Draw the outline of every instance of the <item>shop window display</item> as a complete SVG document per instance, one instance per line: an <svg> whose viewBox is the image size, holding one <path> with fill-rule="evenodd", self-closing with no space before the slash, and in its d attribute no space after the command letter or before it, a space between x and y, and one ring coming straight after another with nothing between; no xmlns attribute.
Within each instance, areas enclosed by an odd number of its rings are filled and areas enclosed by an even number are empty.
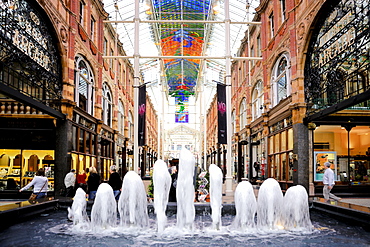
<svg viewBox="0 0 370 247"><path fill-rule="evenodd" d="M334 172L334 176L335 180L338 180L337 163L337 156L336 152L314 152L314 158L315 166L314 175L315 181L322 181L325 170L324 165L325 162L329 162L331 163L331 167L330 167Z"/></svg>
<svg viewBox="0 0 370 247"><path fill-rule="evenodd" d="M37 170L41 167L45 169L45 174L49 179L49 191L52 191L54 187L54 164L53 151L49 150L19 150L3 149L3 153L0 157L0 190L16 190L20 188L31 181L35 175Z"/></svg>

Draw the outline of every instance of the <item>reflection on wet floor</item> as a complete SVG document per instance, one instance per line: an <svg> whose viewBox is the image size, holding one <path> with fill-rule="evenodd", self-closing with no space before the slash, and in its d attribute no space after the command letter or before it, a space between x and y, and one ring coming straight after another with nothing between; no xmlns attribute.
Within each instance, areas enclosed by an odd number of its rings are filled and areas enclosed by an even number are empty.
<svg viewBox="0 0 370 247"><path fill-rule="evenodd" d="M2 199L4 200L0 200L0 211L4 211L13 209L28 206L33 205L26 199ZM48 201L55 199L52 197L49 197L45 200ZM43 203L41 202L36 202L36 204L39 203ZM43 201L45 201L44 199Z"/></svg>

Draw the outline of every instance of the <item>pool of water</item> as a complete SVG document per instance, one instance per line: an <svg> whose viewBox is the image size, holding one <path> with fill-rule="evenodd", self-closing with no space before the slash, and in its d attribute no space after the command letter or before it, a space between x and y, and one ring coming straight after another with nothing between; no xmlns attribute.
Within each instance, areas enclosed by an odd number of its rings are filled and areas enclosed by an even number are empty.
<svg viewBox="0 0 370 247"><path fill-rule="evenodd" d="M176 215L168 217L168 223L166 229L161 233L156 232L156 224L155 219L150 219L150 228L146 229L141 229L116 227L100 230L95 232L89 229L81 227L77 228L73 226L72 222L67 220L67 211L63 210L58 210L54 212L36 217L31 220L14 225L5 230L0 232L0 246L56 246L60 247L67 246L172 246L247 246L290 246L294 247L303 246L336 246L354 246L358 247L365 246L370 246L370 233L365 231L360 227L348 225L342 223L316 212L310 212L311 219L314 229L312 232L296 232L281 230L276 230L268 232L263 232L251 229L246 232L231 230L229 228L234 216L224 216L222 219L222 227L219 231L211 230L211 218L209 215L201 216L196 216L195 224L195 228L192 232L176 229Z"/></svg>

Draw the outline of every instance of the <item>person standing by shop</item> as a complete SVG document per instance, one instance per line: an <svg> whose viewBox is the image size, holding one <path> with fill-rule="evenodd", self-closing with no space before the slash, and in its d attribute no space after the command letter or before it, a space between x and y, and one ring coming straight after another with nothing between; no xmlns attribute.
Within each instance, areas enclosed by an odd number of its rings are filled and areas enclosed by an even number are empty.
<svg viewBox="0 0 370 247"><path fill-rule="evenodd" d="M35 176L30 183L19 190L19 192L21 192L28 189L32 186L33 186L33 193L37 195L36 199L45 198L47 194L48 186L48 179L49 178L45 177L45 172L43 168L39 168Z"/></svg>
<svg viewBox="0 0 370 247"><path fill-rule="evenodd" d="M82 188L85 192L87 188L87 176L86 172L90 171L87 168L85 172L85 170L80 171L80 172L76 177L76 184L77 188Z"/></svg>
<svg viewBox="0 0 370 247"><path fill-rule="evenodd" d="M330 198L335 199L333 200L338 201L342 199L338 197L331 193L330 193L335 183L334 178L334 173L332 169L329 167L331 166L330 162L325 162L324 165L325 173L324 171L323 182L324 185L323 190L323 194L325 201L326 202L330 202Z"/></svg>
<svg viewBox="0 0 370 247"><path fill-rule="evenodd" d="M114 165L113 164L110 168L110 177L108 183L112 188L113 190L115 199L118 201L121 191L122 184L122 180L120 177L120 176L116 170L116 166Z"/></svg>
<svg viewBox="0 0 370 247"><path fill-rule="evenodd" d="M75 173L75 169L71 169L69 173L67 173L65 177L64 182L66 189L66 197L73 197L74 195L74 188L76 181Z"/></svg>
<svg viewBox="0 0 370 247"><path fill-rule="evenodd" d="M97 172L95 167L90 167L89 170L89 176L87 182L87 189L89 200L94 200L96 195L97 190L100 184L100 177Z"/></svg>

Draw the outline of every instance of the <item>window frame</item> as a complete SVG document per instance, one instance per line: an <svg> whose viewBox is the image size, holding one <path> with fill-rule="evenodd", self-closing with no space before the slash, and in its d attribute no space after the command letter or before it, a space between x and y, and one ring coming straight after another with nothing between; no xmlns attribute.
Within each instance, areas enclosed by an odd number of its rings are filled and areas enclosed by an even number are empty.
<svg viewBox="0 0 370 247"><path fill-rule="evenodd" d="M269 16L269 22L270 32L271 38L273 38L275 34L274 25L274 14L272 11L271 14Z"/></svg>
<svg viewBox="0 0 370 247"><path fill-rule="evenodd" d="M276 106L279 102L283 100L289 96L291 92L290 71L290 61L288 55L285 53L280 56L276 61L273 67L272 74L271 82L272 86L271 85L272 93L272 106ZM285 95L282 97L280 97L279 92L280 86L279 88L278 82L285 77ZM286 65L284 69L281 73L278 74L279 70L279 67L281 63L285 58L286 62Z"/></svg>
<svg viewBox="0 0 370 247"><path fill-rule="evenodd" d="M85 14L86 4L84 1L80 0L79 5L79 23L82 24L80 25L84 27L85 18Z"/></svg>
<svg viewBox="0 0 370 247"><path fill-rule="evenodd" d="M79 107L87 112L92 115L94 114L94 86L95 88L94 74L88 61L83 57L79 55L75 57L75 101L78 107ZM87 90L86 88L87 93L86 98L86 105L85 109L81 106L80 97L80 83L82 79L87 85ZM86 76L81 73L80 64L84 63L86 71L87 71Z"/></svg>
<svg viewBox="0 0 370 247"><path fill-rule="evenodd" d="M262 80L258 80L254 87L252 91L252 101L251 99L252 105L252 121L262 116L264 104L264 89Z"/></svg>
<svg viewBox="0 0 370 247"><path fill-rule="evenodd" d="M240 130L244 129L244 128L247 123L246 119L247 115L246 113L247 109L247 104L245 96L241 101L240 105L239 106L239 116L240 126Z"/></svg>
<svg viewBox="0 0 370 247"><path fill-rule="evenodd" d="M118 105L118 130L123 136L124 134L125 120L124 105L122 101L123 100L119 100Z"/></svg>
<svg viewBox="0 0 370 247"><path fill-rule="evenodd" d="M111 91L109 87L106 82L103 84L102 97L102 115L103 121L106 125L110 127L112 126L113 112L113 96Z"/></svg>

